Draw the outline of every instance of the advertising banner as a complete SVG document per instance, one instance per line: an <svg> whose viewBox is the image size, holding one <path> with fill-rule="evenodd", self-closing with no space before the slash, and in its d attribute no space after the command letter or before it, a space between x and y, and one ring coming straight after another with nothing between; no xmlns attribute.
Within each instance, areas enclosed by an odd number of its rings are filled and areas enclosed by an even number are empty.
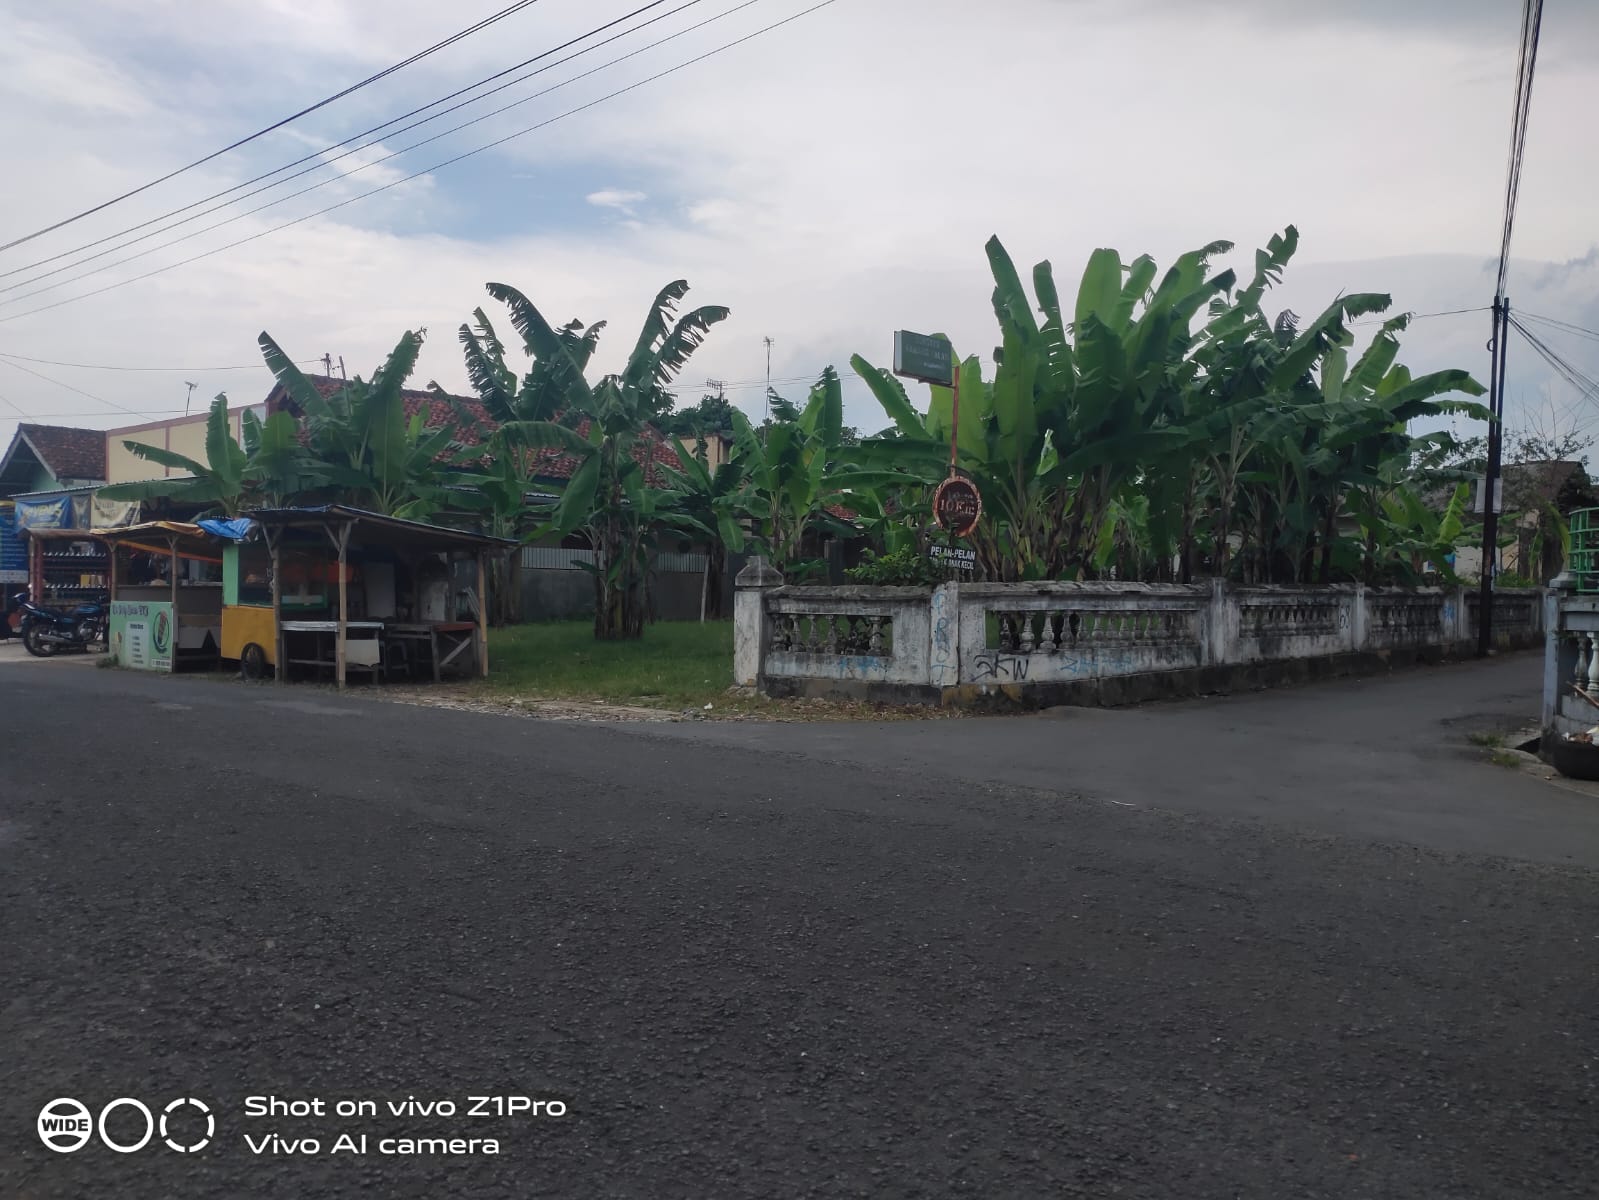
<svg viewBox="0 0 1599 1200"><path fill-rule="evenodd" d="M26 548L16 529L15 505L9 502L0 502L0 584L25 583L28 577Z"/></svg>
<svg viewBox="0 0 1599 1200"><path fill-rule="evenodd" d="M90 528L101 529L120 527L135 524L139 515L139 501L115 501L102 499L97 494L92 500L91 521Z"/></svg>
<svg viewBox="0 0 1599 1200"><path fill-rule="evenodd" d="M54 499L16 502L16 520L18 529L51 529L72 528L72 505L69 497L62 496Z"/></svg>
<svg viewBox="0 0 1599 1200"><path fill-rule="evenodd" d="M169 602L129 601L114 601L110 605L109 647L118 664L126 668L164 672L172 672L172 655L175 638L173 605Z"/></svg>

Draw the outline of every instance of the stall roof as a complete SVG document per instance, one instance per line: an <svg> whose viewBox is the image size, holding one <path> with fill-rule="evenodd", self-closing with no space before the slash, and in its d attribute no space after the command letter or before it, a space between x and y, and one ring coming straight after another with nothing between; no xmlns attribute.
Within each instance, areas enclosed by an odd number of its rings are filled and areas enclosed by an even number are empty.
<svg viewBox="0 0 1599 1200"><path fill-rule="evenodd" d="M138 524L90 530L91 535L106 542L152 553L163 554L170 552L169 542L176 538L178 554L183 557L217 561L217 545L197 524L166 521L151 521Z"/></svg>
<svg viewBox="0 0 1599 1200"><path fill-rule="evenodd" d="M24 530L25 536L52 541L98 541L165 556L171 552L171 540L175 538L180 557L218 562L216 544L199 526L180 522L154 521L129 526L83 529L52 529Z"/></svg>
<svg viewBox="0 0 1599 1200"><path fill-rule="evenodd" d="M321 530L331 523L345 523L350 525L359 542L369 545L421 547L430 550L491 549L510 549L520 544L515 540L398 518L342 505L331 504L316 507L263 509L251 511L244 515L258 524L283 529L304 529Z"/></svg>

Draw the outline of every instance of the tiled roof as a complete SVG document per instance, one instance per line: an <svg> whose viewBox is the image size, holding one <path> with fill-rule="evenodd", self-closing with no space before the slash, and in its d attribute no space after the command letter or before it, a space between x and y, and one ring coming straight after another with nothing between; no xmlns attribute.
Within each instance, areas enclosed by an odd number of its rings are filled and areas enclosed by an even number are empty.
<svg viewBox="0 0 1599 1200"><path fill-rule="evenodd" d="M104 431L23 423L18 426L19 432L58 481L75 480L103 481L106 477L106 436Z"/></svg>
<svg viewBox="0 0 1599 1200"><path fill-rule="evenodd" d="M650 486L665 486L666 478L659 469L662 465L676 469L681 465L671 442L652 429L646 428L644 435L634 447L633 457L645 470L647 480ZM571 456L555 450L545 450L538 453L535 478L542 480L569 480L578 465L578 460ZM591 424L585 417L574 429L580 438L589 436Z"/></svg>
<svg viewBox="0 0 1599 1200"><path fill-rule="evenodd" d="M431 392L405 388L401 393L404 414L407 422L420 411L425 413L424 424L433 427L449 422L456 422L459 440L467 446L488 440L496 425L478 400L452 396L454 407ZM324 376L311 376L310 381L324 398L334 395L344 386L345 380ZM283 408L298 416L303 415L281 389L275 388L268 401L269 409ZM459 419L464 414L466 421Z"/></svg>
<svg viewBox="0 0 1599 1200"><path fill-rule="evenodd" d="M457 429L457 440L464 446L474 446L489 440L498 425L478 400L452 396L453 406L430 392L407 389L401 392L406 419L410 420L418 411L425 411L424 423L431 427L453 422ZM644 467L650 486L663 486L666 480L659 469L661 465L677 468L679 462L671 441L653 430L647 430L644 438L634 451L634 458ZM537 453L534 481L564 481L570 479L579 462L574 457L556 450L544 450ZM323 397L334 395L344 384L343 380L326 376L310 376L311 381ZM269 399L269 408L283 407L299 416L297 409L280 389L275 389ZM591 423L585 418L575 428L579 436L587 437ZM454 457L453 451L440 457Z"/></svg>

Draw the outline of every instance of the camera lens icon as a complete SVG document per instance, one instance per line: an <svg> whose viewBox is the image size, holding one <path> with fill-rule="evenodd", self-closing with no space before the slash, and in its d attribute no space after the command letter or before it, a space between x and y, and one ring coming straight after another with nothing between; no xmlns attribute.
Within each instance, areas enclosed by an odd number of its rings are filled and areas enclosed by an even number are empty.
<svg viewBox="0 0 1599 1200"><path fill-rule="evenodd" d="M49 1149L61 1153L75 1152L85 1145L93 1133L94 1121L88 1109L80 1102L71 1098L56 1098L41 1108L37 1123L39 1137Z"/></svg>
<svg viewBox="0 0 1599 1200"><path fill-rule="evenodd" d="M159 1122L161 1139L171 1150L181 1153L192 1153L201 1150L211 1141L215 1134L215 1119L209 1107L198 1099L181 1097L170 1102L163 1110ZM169 1135L169 1119L174 1112L183 1108L192 1108L204 1116L206 1124L205 1134L196 1141L189 1144L180 1143Z"/></svg>

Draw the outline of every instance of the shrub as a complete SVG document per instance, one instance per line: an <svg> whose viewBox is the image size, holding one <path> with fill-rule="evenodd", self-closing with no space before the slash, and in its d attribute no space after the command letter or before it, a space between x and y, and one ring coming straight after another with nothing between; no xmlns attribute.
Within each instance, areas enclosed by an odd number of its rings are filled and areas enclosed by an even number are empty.
<svg viewBox="0 0 1599 1200"><path fill-rule="evenodd" d="M846 570L845 575L855 583L879 586L934 586L944 581L945 571L912 546L903 548L880 556L869 550L865 551L860 565Z"/></svg>

